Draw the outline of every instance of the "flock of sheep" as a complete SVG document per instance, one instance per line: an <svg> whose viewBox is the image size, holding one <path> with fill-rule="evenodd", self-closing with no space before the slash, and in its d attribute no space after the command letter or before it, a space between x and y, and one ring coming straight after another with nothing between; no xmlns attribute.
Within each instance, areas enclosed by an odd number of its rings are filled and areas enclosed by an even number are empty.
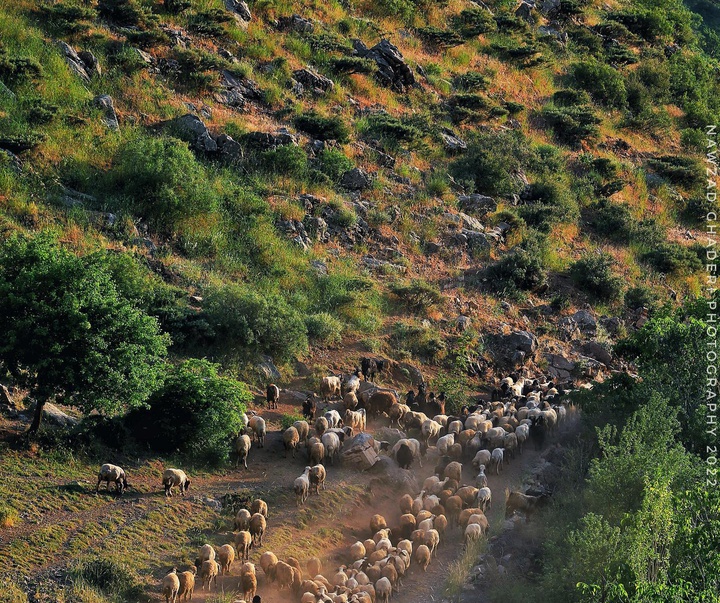
<svg viewBox="0 0 720 603"><path fill-rule="evenodd" d="M547 433L552 433L567 417L563 396L567 391L550 381L543 382L514 374L502 380L493 392L491 401L464 408L454 416L445 415L445 395L428 393L424 385L406 395L406 403L400 403L397 392L373 386L360 393L360 373L372 378L378 369L368 374L364 369L343 377L325 377L320 390L324 400L340 399L339 404L318 416L317 401L312 394L303 405L304 418L282 432L285 455L295 457L302 445L309 462L293 485L297 506L304 505L310 495L324 489L327 475L325 465L338 460L344 443L367 428L367 416L385 416L407 435L393 444L370 439L378 454L384 453L396 460L401 469L410 469L415 462L422 466L423 459L436 458L435 474L425 479L421 491L414 497L407 493L399 500L400 524L389 528L384 517L375 514L370 523L370 539L352 544L347 555L347 562L326 578L320 560L314 557L306 563L307 578L299 562L291 557L281 562L273 552L264 552L258 561L266 580L292 592L304 603L386 603L398 589L412 564L426 571L437 548L451 530L460 530L465 543L485 537L490 526L485 511L492 506L492 492L488 486L488 474L498 475L530 439L537 449L542 448ZM243 600L258 603L256 566L248 561L251 547L260 547L267 527L268 504L258 499L234 517L234 540L216 550L207 543L201 548L193 569L179 573L175 568L161 582L166 603L191 600L197 574L203 589L217 583L217 576L227 574L236 558L241 563L240 582ZM252 444L263 448L267 431L265 419L251 412L245 418L246 429L235 439L235 452L245 468ZM529 518L546 496L505 491L506 518L519 511ZM162 476L167 497L176 486L184 496L191 482L183 471L170 468ZM124 471L115 465L102 465L96 490L102 481L115 483L119 494L128 486ZM475 484L463 484L463 462L471 464L476 472ZM272 383L267 389L268 407L277 407L280 390Z"/></svg>

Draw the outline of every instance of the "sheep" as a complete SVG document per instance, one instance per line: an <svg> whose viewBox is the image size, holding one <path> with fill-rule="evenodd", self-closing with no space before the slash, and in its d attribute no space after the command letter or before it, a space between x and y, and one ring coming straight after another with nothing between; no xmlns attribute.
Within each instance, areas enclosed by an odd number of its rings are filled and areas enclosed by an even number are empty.
<svg viewBox="0 0 720 603"><path fill-rule="evenodd" d="M450 433L446 435L441 437L437 441L436 446L439 454L444 455L448 455L448 450L455 442L455 433Z"/></svg>
<svg viewBox="0 0 720 603"><path fill-rule="evenodd" d="M503 464L504 452L504 448L495 448L491 454L491 466L495 465L496 472L498 476Z"/></svg>
<svg viewBox="0 0 720 603"><path fill-rule="evenodd" d="M504 454L507 453L511 458L515 458L515 451L518 446L518 442L517 437L515 433L508 433L504 439L503 446Z"/></svg>
<svg viewBox="0 0 720 603"><path fill-rule="evenodd" d="M180 583L176 568L174 568L162 579L162 588L166 603L176 603L180 587Z"/></svg>
<svg viewBox="0 0 720 603"><path fill-rule="evenodd" d="M320 464L324 462L325 454L325 446L320 442L315 442L310 446L309 453L309 461L311 465L315 465Z"/></svg>
<svg viewBox="0 0 720 603"><path fill-rule="evenodd" d="M387 361L385 361L367 357L363 357L361 360L361 371L366 381L374 382L376 374L382 371Z"/></svg>
<svg viewBox="0 0 720 603"><path fill-rule="evenodd" d="M309 479L309 474L311 470L311 466L306 466L302 475L295 479L294 484L294 490L296 497L296 503L298 507L304 504L308 496L310 484Z"/></svg>
<svg viewBox="0 0 720 603"><path fill-rule="evenodd" d="M165 489L165 493L166 497L172 497L172 488L175 486L179 486L181 495L184 496L190 485L190 481L182 470L175 469L166 469L163 474L162 478L162 482Z"/></svg>
<svg viewBox="0 0 720 603"><path fill-rule="evenodd" d="M403 444L409 447L412 452L413 458L418 460L419 466L422 467L422 456L424 448L424 444L421 444L418 440L411 438L405 438L397 441L390 452L390 457L397 459L397 453Z"/></svg>
<svg viewBox="0 0 720 603"><path fill-rule="evenodd" d="M236 515L233 526L233 530L237 531L242 530L247 530L249 526L250 519L252 514L246 509L240 509Z"/></svg>
<svg viewBox="0 0 720 603"><path fill-rule="evenodd" d="M415 562L422 568L423 572L426 572L429 564L431 560L431 554L429 549L426 544L421 544L423 545L418 546L415 552L414 557Z"/></svg>
<svg viewBox="0 0 720 603"><path fill-rule="evenodd" d="M318 437L321 437L329 427L329 423L326 417L318 417L315 422L314 426L315 432Z"/></svg>
<svg viewBox="0 0 720 603"><path fill-rule="evenodd" d="M103 464L100 469L96 488L96 495L98 495L100 483L105 480L106 484L106 491L108 491L110 482L114 482L116 486L116 491L118 495L122 495L123 491L128 488L125 472L121 467L111 464Z"/></svg>
<svg viewBox="0 0 720 603"><path fill-rule="evenodd" d="M185 571L179 574L178 575L180 586L178 593L178 602L182 596L186 602L191 600L194 592L195 582L195 577L197 570L194 566L189 571Z"/></svg>
<svg viewBox="0 0 720 603"><path fill-rule="evenodd" d="M506 508L505 515L506 519L510 517L517 511L522 511L528 520L537 509L545 502L547 497L544 495L533 496L524 494L517 491L509 492L506 488Z"/></svg>
<svg viewBox="0 0 720 603"><path fill-rule="evenodd" d="M376 603L389 603L389 600L392 594L392 586L390 580L386 577L381 577L375 584L376 599Z"/></svg>
<svg viewBox="0 0 720 603"><path fill-rule="evenodd" d="M515 435L517 440L519 452L522 456L524 442L528 440L529 434L529 426L526 424L520 424L515 430Z"/></svg>
<svg viewBox="0 0 720 603"><path fill-rule="evenodd" d="M242 565L240 576L240 586L245 600L252 600L255 595L257 588L257 578L254 564L247 562Z"/></svg>
<svg viewBox="0 0 720 603"><path fill-rule="evenodd" d="M307 440L309 436L310 427L307 421L303 420L298 420L293 423L293 427L297 430L300 442L307 444Z"/></svg>
<svg viewBox="0 0 720 603"><path fill-rule="evenodd" d="M322 569L322 565L321 560L317 557L312 557L306 562L306 566L308 571L308 574L312 577L316 576L321 573Z"/></svg>
<svg viewBox="0 0 720 603"><path fill-rule="evenodd" d="M433 517L432 517L422 521L417 524L417 529L419 529L425 531L432 529L433 529Z"/></svg>
<svg viewBox="0 0 720 603"><path fill-rule="evenodd" d="M204 561L209 560L214 560L216 555L215 550L210 544L205 544L200 547L198 557L198 562L196 562L196 565L201 565Z"/></svg>
<svg viewBox="0 0 720 603"><path fill-rule="evenodd" d="M343 405L346 410L354 411L357 407L359 403L357 395L354 391L350 391L343 396Z"/></svg>
<svg viewBox="0 0 720 603"><path fill-rule="evenodd" d="M381 574L384 577L388 579L393 589L395 589L399 578L397 569L394 564L389 562L393 559L389 558L387 563L382 567Z"/></svg>
<svg viewBox="0 0 720 603"><path fill-rule="evenodd" d="M213 582L217 591L217 576L219 572L219 567L217 562L213 559L210 559L203 561L200 572L202 587L204 591L206 584L209 591Z"/></svg>
<svg viewBox="0 0 720 603"><path fill-rule="evenodd" d="M423 503L424 509L430 512L438 505L440 501L438 497L434 495L429 495L425 497Z"/></svg>
<svg viewBox="0 0 720 603"><path fill-rule="evenodd" d="M482 488L487 487L487 477L485 473L485 465L479 465L479 472L476 478L476 488Z"/></svg>
<svg viewBox="0 0 720 603"><path fill-rule="evenodd" d="M456 495L460 497L463 501L464 506L470 506L475 500L478 492L477 488L470 486L466 486L461 488L456 491Z"/></svg>
<svg viewBox="0 0 720 603"><path fill-rule="evenodd" d="M380 530L387 529L387 523L384 517L380 514L376 514L371 517L369 528L373 535Z"/></svg>
<svg viewBox="0 0 720 603"><path fill-rule="evenodd" d="M402 514L411 513L412 511L412 506L413 498L408 494L404 494L399 501L399 507Z"/></svg>
<svg viewBox="0 0 720 603"><path fill-rule="evenodd" d="M267 519L268 515L268 506L266 502L261 499L254 499L250 507L250 513L252 514L259 513Z"/></svg>
<svg viewBox="0 0 720 603"><path fill-rule="evenodd" d="M248 467L247 462L247 458L252 445L250 437L246 434L242 434L235 438L234 446L237 457L236 458L236 470L241 460L246 470Z"/></svg>
<svg viewBox="0 0 720 603"><path fill-rule="evenodd" d="M259 564L263 571L269 582L272 582L275 578L275 569L278 562L278 559L275 554L269 551L267 551L260 556Z"/></svg>
<svg viewBox="0 0 720 603"><path fill-rule="evenodd" d="M327 432L322 435L321 439L325 449L325 457L329 460L332 465L334 463L335 458L339 458L341 446L341 442L337 433Z"/></svg>
<svg viewBox="0 0 720 603"><path fill-rule="evenodd" d="M416 520L415 516L411 513L406 513L401 516L399 522L400 522L399 529L400 535L404 538L408 538L412 532L416 529Z"/></svg>
<svg viewBox="0 0 720 603"><path fill-rule="evenodd" d="M368 415L380 415L384 413L390 414L392 407L398 403L397 397L392 391L382 390L373 393L369 398L366 405Z"/></svg>
<svg viewBox="0 0 720 603"><path fill-rule="evenodd" d="M367 552L365 545L362 542L358 541L350 546L349 553L350 562L354 562L364 558L366 556Z"/></svg>
<svg viewBox="0 0 720 603"><path fill-rule="evenodd" d="M435 552L440 540L440 537L438 531L434 529L429 530L425 531L425 535L424 544L426 544L430 550L432 556Z"/></svg>
<svg viewBox="0 0 720 603"><path fill-rule="evenodd" d="M481 526L483 534L487 534L489 530L489 522L484 514L485 513L473 513L468 519L467 525L476 524Z"/></svg>
<svg viewBox="0 0 720 603"><path fill-rule="evenodd" d="M460 514L458 520L458 524L463 530L469 522L470 517L477 514L483 514L483 511L479 508L469 508L463 510Z"/></svg>
<svg viewBox="0 0 720 603"><path fill-rule="evenodd" d="M481 488L477 490L476 504L484 513L486 509L491 508L492 502L492 494L490 489L486 486Z"/></svg>
<svg viewBox="0 0 720 603"><path fill-rule="evenodd" d="M257 440L259 448L263 448L266 434L266 425L265 421L262 417L258 416L254 416L250 418L248 425L253 432L253 438Z"/></svg>
<svg viewBox="0 0 720 603"><path fill-rule="evenodd" d="M390 426L394 423L400 426L407 414L411 412L409 406L403 404L397 403L399 404L393 404L388 411L388 416L390 420Z"/></svg>
<svg viewBox="0 0 720 603"><path fill-rule="evenodd" d="M315 417L316 409L316 402L314 396L314 394L310 394L303 403L302 407L303 411L302 412L303 416L307 421L311 421Z"/></svg>
<svg viewBox="0 0 720 603"><path fill-rule="evenodd" d="M262 539L267 527L266 519L261 513L256 513L252 515L249 526L249 531L252 537L253 546L255 545L257 539L257 545L262 547Z"/></svg>
<svg viewBox="0 0 720 603"><path fill-rule="evenodd" d="M448 520L445 515L441 514L435 518L433 523L433 527L439 534L441 538L444 534L448 526Z"/></svg>
<svg viewBox="0 0 720 603"><path fill-rule="evenodd" d="M341 396L341 382L339 377L335 376L327 376L322 379L320 389L322 398L327 402L332 398Z"/></svg>
<svg viewBox="0 0 720 603"><path fill-rule="evenodd" d="M342 427L344 424L340 415L337 410L330 410L325 413L324 416L328 423L328 428L333 428Z"/></svg>
<svg viewBox="0 0 720 603"><path fill-rule="evenodd" d="M234 543L238 553L241 562L247 561L249 557L249 553L253 543L253 538L251 533L245 529L236 534Z"/></svg>
<svg viewBox="0 0 720 603"><path fill-rule="evenodd" d="M423 440L428 443L430 439L436 439L440 434L442 427L440 424L431 419L427 419L429 420L424 421L421 427L421 432Z"/></svg>
<svg viewBox="0 0 720 603"><path fill-rule="evenodd" d="M292 588L300 585L301 579L296 569L282 561L278 561L275 566L275 578L278 583L280 591L281 590L286 587Z"/></svg>
<svg viewBox="0 0 720 603"><path fill-rule="evenodd" d="M292 458L295 458L295 453L300 441L300 437L297 430L293 425L284 431L283 436L283 443L285 450L285 457L287 459L288 451L292 451Z"/></svg>
<svg viewBox="0 0 720 603"><path fill-rule="evenodd" d="M413 548L411 540L407 539L403 539L398 542L396 547L398 551L405 551L408 555L412 555Z"/></svg>
<svg viewBox="0 0 720 603"><path fill-rule="evenodd" d="M400 468L405 469L410 469L411 466L414 459L414 455L412 450L406 443L402 443L399 448L396 454L396 459L398 464Z"/></svg>
<svg viewBox="0 0 720 603"><path fill-rule="evenodd" d="M462 421L458 420L454 420L448 424L447 429L448 434L453 434L457 435L461 433L464 429Z"/></svg>
<svg viewBox="0 0 720 603"><path fill-rule="evenodd" d="M477 524L468 524L465 529L464 535L466 545L468 545L472 542L477 541L481 539L483 534L481 526Z"/></svg>
<svg viewBox="0 0 720 603"><path fill-rule="evenodd" d="M356 369L351 375L347 375L343 376L341 386L341 392L343 396L347 395L349 393L356 393L360 386L360 369Z"/></svg>
<svg viewBox="0 0 720 603"><path fill-rule="evenodd" d="M473 459L472 464L474 467L479 468L480 465L489 466L491 459L491 452L487 450L479 450Z"/></svg>
<svg viewBox="0 0 720 603"><path fill-rule="evenodd" d="M323 465L319 464L311 467L309 476L309 480L311 491L314 489L315 493L319 495L319 489L325 489L326 471Z"/></svg>
<svg viewBox="0 0 720 603"><path fill-rule="evenodd" d="M366 427L366 413L365 409L361 409L357 411L348 410L345 411L344 420L345 425L349 426L362 432L364 432Z"/></svg>
<svg viewBox="0 0 720 603"><path fill-rule="evenodd" d="M231 544L225 544L219 548L218 552L218 556L220 568L220 575L225 575L226 573L230 574L230 568L232 564L235 559L235 550Z"/></svg>
<svg viewBox="0 0 720 603"><path fill-rule="evenodd" d="M268 384L266 391L266 399L268 406L268 408L273 409L273 408L277 409L280 395L280 391L278 387L274 384Z"/></svg>
<svg viewBox="0 0 720 603"><path fill-rule="evenodd" d="M462 464L456 461L452 461L445 468L443 475L459 482L462 480Z"/></svg>

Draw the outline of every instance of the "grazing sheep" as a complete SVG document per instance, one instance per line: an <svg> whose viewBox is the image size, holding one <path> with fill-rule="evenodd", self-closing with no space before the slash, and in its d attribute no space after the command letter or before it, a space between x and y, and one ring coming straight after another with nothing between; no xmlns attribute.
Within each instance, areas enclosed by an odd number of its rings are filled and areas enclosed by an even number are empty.
<svg viewBox="0 0 720 603"><path fill-rule="evenodd" d="M280 395L280 391L278 387L274 384L268 384L266 392L266 399L269 409L277 409Z"/></svg>
<svg viewBox="0 0 720 603"><path fill-rule="evenodd" d="M309 480L311 493L313 489L315 493L319 495L319 489L325 489L326 471L322 464L317 464L319 465L312 466L310 472L309 476Z"/></svg>
<svg viewBox="0 0 720 603"><path fill-rule="evenodd" d="M358 541L350 546L349 553L349 557L352 562L358 561L366 556L367 553L366 548L362 542Z"/></svg>
<svg viewBox="0 0 720 603"><path fill-rule="evenodd" d="M329 427L329 423L326 417L318 417L315 422L314 427L316 435L320 437L326 432Z"/></svg>
<svg viewBox="0 0 720 603"><path fill-rule="evenodd" d="M253 599L257 590L257 578L254 564L247 562L242 565L240 579L240 584L241 590L246 601Z"/></svg>
<svg viewBox="0 0 720 603"><path fill-rule="evenodd" d="M254 546L257 539L257 546L262 546L262 539L267 527L266 518L260 513L255 513L251 518L249 527L249 531L252 537L252 542Z"/></svg>
<svg viewBox="0 0 720 603"><path fill-rule="evenodd" d="M297 430L293 425L284 431L283 436L283 443L285 450L285 456L287 459L288 451L292 451L292 458L295 458L295 453L300 441L300 437Z"/></svg>
<svg viewBox="0 0 720 603"><path fill-rule="evenodd" d="M310 394L303 403L302 407L303 409L303 416L308 422L314 419L316 411L316 402L314 396L314 394Z"/></svg>
<svg viewBox="0 0 720 603"><path fill-rule="evenodd" d="M293 423L293 427L297 430L300 442L307 444L307 440L309 436L310 427L307 421L303 420L298 420Z"/></svg>
<svg viewBox="0 0 720 603"><path fill-rule="evenodd" d="M385 519L382 515L376 514L371 517L370 523L370 530L373 535L380 530L387 529L387 523Z"/></svg>
<svg viewBox="0 0 720 603"><path fill-rule="evenodd" d="M504 454L504 448L495 448L491 454L491 468L494 464L496 471L496 475L499 475L500 470L502 469Z"/></svg>
<svg viewBox="0 0 720 603"><path fill-rule="evenodd" d="M322 379L320 387L321 396L326 402L335 397L341 397L341 382L339 377L335 376L329 376Z"/></svg>
<svg viewBox="0 0 720 603"><path fill-rule="evenodd" d="M392 585L390 581L387 577L380 577L375 584L376 599L376 603L389 603L390 598L392 595Z"/></svg>
<svg viewBox="0 0 720 603"><path fill-rule="evenodd" d="M173 568L162 580L163 595L164 595L166 603L176 603L180 587L180 583L176 568Z"/></svg>
<svg viewBox="0 0 720 603"><path fill-rule="evenodd" d="M194 566L191 570L182 572L178 576L180 587L178 593L178 602L182 596L185 602L191 600L194 592L195 582L195 577L197 570Z"/></svg>
<svg viewBox="0 0 720 603"><path fill-rule="evenodd" d="M492 501L492 497L491 490L487 487L483 487L477 490L477 494L476 503L478 508L482 509L483 513L487 509L491 508Z"/></svg>
<svg viewBox="0 0 720 603"><path fill-rule="evenodd" d="M202 590L204 590L206 585L207 585L209 591L213 583L215 584L215 588L217 591L217 576L219 572L219 564L213 559L207 560L203 561L200 572Z"/></svg>
<svg viewBox="0 0 720 603"><path fill-rule="evenodd" d="M458 482L458 483L462 481L462 464L456 461L448 463L442 475L447 478L453 479Z"/></svg>
<svg viewBox="0 0 720 603"><path fill-rule="evenodd" d="M533 496L524 494L517 491L509 492L506 488L506 506L505 517L509 518L517 511L523 512L528 520L536 510L546 502L547 496L543 495Z"/></svg>
<svg viewBox="0 0 720 603"><path fill-rule="evenodd" d="M163 474L162 478L162 482L165 489L165 493L166 497L172 497L172 488L175 486L179 486L181 495L184 496L190 485L190 481L182 470L175 469L166 469Z"/></svg>
<svg viewBox="0 0 720 603"><path fill-rule="evenodd" d="M247 530L249 526L250 519L252 514L246 509L240 509L235 517L234 522L233 529L236 531L243 530Z"/></svg>
<svg viewBox="0 0 720 603"><path fill-rule="evenodd" d="M266 425L265 420L261 417L256 415L250 418L248 424L249 428L253 431L253 438L257 440L259 448L263 448L266 435Z"/></svg>
<svg viewBox="0 0 720 603"><path fill-rule="evenodd" d="M481 464L479 467L479 472L476 478L476 488L482 488L487 487L487 477L485 473L485 465Z"/></svg>
<svg viewBox="0 0 720 603"><path fill-rule="evenodd" d="M218 557L220 569L220 575L225 575L226 573L230 574L230 568L235 559L235 550L231 544L225 544L219 548L218 553Z"/></svg>
<svg viewBox="0 0 720 603"><path fill-rule="evenodd" d="M247 470L247 458L252 445L250 437L246 434L242 434L235 439L234 446L237 455L236 462L236 469L241 461Z"/></svg>
<svg viewBox="0 0 720 603"><path fill-rule="evenodd" d="M349 426L355 430L359 430L360 432L364 432L366 427L366 413L365 409L361 409L357 411L348 410L345 411L344 420L345 425Z"/></svg>
<svg viewBox="0 0 720 603"><path fill-rule="evenodd" d="M266 502L261 499L254 499L250 507L250 513L252 514L259 513L266 518L268 517L268 506Z"/></svg>
<svg viewBox="0 0 720 603"><path fill-rule="evenodd" d="M252 534L246 530L238 532L235 536L235 547L237 550L241 562L245 562L249 557L250 549L252 548L253 540Z"/></svg>
<svg viewBox="0 0 720 603"><path fill-rule="evenodd" d="M116 486L116 491L118 495L122 495L123 491L128 488L125 472L121 467L111 464L103 464L100 469L96 488L96 495L98 495L100 483L105 480L106 484L106 491L109 491L109 482L114 482Z"/></svg>
<svg viewBox="0 0 720 603"><path fill-rule="evenodd" d="M295 479L294 484L294 490L296 497L296 503L298 507L304 504L309 494L310 483L309 480L309 474L311 470L311 466L307 466L302 475Z"/></svg>
<svg viewBox="0 0 720 603"><path fill-rule="evenodd" d="M275 577L275 569L278 559L274 553L267 551L260 556L259 564L268 580L270 582L274 581Z"/></svg>
<svg viewBox="0 0 720 603"><path fill-rule="evenodd" d="M427 545L423 544L415 549L414 559L417 564L426 572L429 564L431 560L431 553Z"/></svg>
<svg viewBox="0 0 720 603"><path fill-rule="evenodd" d="M465 530L464 536L466 545L467 545L471 542L480 540L483 534L482 527L477 524L468 524Z"/></svg>

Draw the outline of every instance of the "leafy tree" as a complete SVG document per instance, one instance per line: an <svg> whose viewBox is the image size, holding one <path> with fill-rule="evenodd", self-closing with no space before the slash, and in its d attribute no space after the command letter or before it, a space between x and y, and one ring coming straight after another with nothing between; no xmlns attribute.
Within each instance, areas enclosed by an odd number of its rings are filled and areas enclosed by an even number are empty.
<svg viewBox="0 0 720 603"><path fill-rule="evenodd" d="M5 369L21 384L29 388L37 403L30 434L38 430L46 401L55 397L88 413L92 411L111 413L142 404L158 385L164 366L163 360L170 339L161 333L156 319L149 317L119 293L108 271L92 258L80 258L60 246L48 235L41 235L33 239L14 237L4 242L0 248L0 328L4 335L0 344L0 357Z"/></svg>
<svg viewBox="0 0 720 603"><path fill-rule="evenodd" d="M148 407L133 411L128 417L128 422L132 427L137 439L147 444L154 450L162 452L179 452L210 461L224 460L228 455L232 438L243 428L242 414L253 397L245 384L219 374L219 365L204 360L190 359L173 368L162 386L148 399Z"/></svg>

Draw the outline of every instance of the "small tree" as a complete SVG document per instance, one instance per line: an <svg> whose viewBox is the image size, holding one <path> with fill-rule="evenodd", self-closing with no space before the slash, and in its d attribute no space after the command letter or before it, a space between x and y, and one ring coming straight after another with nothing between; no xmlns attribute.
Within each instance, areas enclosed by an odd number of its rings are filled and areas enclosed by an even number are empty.
<svg viewBox="0 0 720 603"><path fill-rule="evenodd" d="M33 239L14 237L0 245L0 331L4 334L0 344L0 359L5 369L22 385L28 387L37 404L29 434L38 430L46 400L55 397L88 413L93 410L110 413L142 404L158 385L170 337L161 333L156 319L148 316L119 294L107 270L92 258L80 258L59 246L51 236L42 235Z"/></svg>

